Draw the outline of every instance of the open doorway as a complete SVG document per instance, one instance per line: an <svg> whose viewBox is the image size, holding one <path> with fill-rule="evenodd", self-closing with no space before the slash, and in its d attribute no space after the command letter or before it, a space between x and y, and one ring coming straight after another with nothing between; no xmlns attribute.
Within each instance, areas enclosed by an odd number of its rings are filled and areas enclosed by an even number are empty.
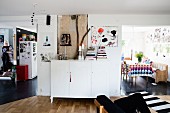
<svg viewBox="0 0 170 113"><path fill-rule="evenodd" d="M167 95L170 94L166 91L170 90L169 86L170 86L169 82L167 82L170 78L169 68L165 69L166 71L167 69L165 80L159 81L157 82L153 71L153 75L152 75L147 78L146 76L142 76L141 68L137 67L134 68L138 69L139 68L141 70L137 70L133 72L136 76L139 72L141 76L139 76L135 77L135 81L133 78L132 81L130 76L129 78L129 69L131 69L132 68L128 66L138 65L136 66L143 65L141 66L149 65L152 69L154 66L150 63L154 63L160 67L163 65L169 67L170 61L170 26L137 26L131 25L133 26L123 26L122 29L122 63L126 62L126 72L122 72L121 83L121 89L122 95L138 91L147 91L153 94L163 94ZM137 57L138 53L142 53L142 58L140 63Z"/></svg>
<svg viewBox="0 0 170 113"><path fill-rule="evenodd" d="M12 65L16 67L16 71L20 73L20 75L16 74L15 77L16 78L14 82L11 78L11 76L9 77L4 76L3 73L6 72L2 69L1 71L0 84L0 104L2 104L13 101L37 95L37 78L37 74L33 73L36 75L31 78L25 78L29 73L29 69L23 68L17 68L18 67L16 66L21 67L28 64L22 64L19 62L21 57L22 58L30 58L29 54L30 55L34 56L32 60L36 60L36 53L34 52L30 52L36 50L35 44L33 44L25 42L22 47L23 50L19 49L21 48L19 40L20 41L36 41L36 39L34 36L38 37L37 36L35 29L36 26L30 26L34 29L33 30L28 27L17 27L16 29L16 24L20 23L18 22L19 23L14 22L13 24L10 23L5 27L4 23L3 26L3 28L0 28L0 38L1 40L0 51L3 52L2 49L5 43L8 42L8 45L6 46L9 46L13 49L9 49L11 50L11 57L10 61L12 64ZM27 60L25 59L23 61L24 63L28 63L28 62L32 63L32 61L24 62ZM27 52L24 54L20 54L20 52ZM32 45L32 49L29 49L29 45L31 47ZM31 69L36 69L35 73L37 70L36 66L35 68L33 68ZM3 63L1 63L2 68L3 66ZM27 50L31 50L31 51L25 51ZM27 25L29 25L28 22ZM1 22L0 25L1 27ZM9 25L10 24L11 24L11 26ZM23 31L25 32L20 32ZM32 34L27 34L30 33ZM28 39L23 39L26 38ZM25 70L24 72L22 71Z"/></svg>

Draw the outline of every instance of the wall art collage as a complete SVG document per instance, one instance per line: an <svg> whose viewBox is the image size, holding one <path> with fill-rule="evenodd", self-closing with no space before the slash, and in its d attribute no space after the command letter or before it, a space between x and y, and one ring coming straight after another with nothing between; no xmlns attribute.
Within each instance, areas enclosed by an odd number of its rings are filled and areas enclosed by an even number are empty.
<svg viewBox="0 0 170 113"><path fill-rule="evenodd" d="M155 54L156 52L156 56L160 56L160 54L164 56L162 57L169 56L170 56L170 28L166 27L161 27L163 28L159 27L161 28L157 28L152 31L153 32L148 32L146 36L146 43L150 44L152 46L152 50Z"/></svg>
<svg viewBox="0 0 170 113"><path fill-rule="evenodd" d="M118 27L114 26L91 26L91 36L92 46L102 46L117 47L118 45L118 35L116 34L118 34L117 30L118 32Z"/></svg>

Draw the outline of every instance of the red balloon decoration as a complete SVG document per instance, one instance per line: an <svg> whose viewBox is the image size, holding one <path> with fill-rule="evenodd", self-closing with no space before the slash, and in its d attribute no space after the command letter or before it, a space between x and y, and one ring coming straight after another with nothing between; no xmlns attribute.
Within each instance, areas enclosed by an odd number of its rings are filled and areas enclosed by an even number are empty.
<svg viewBox="0 0 170 113"><path fill-rule="evenodd" d="M105 30L103 28L99 28L98 31L99 34L103 34L101 33Z"/></svg>

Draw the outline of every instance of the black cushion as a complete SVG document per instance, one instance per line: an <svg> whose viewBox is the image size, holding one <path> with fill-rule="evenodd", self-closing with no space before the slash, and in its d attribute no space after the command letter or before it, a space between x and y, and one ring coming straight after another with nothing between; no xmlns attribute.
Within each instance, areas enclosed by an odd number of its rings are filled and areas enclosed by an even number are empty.
<svg viewBox="0 0 170 113"><path fill-rule="evenodd" d="M98 95L96 99L100 104L100 105L104 106L104 107L108 113L126 113L122 110L114 103L107 97L104 95L99 95L99 97Z"/></svg>
<svg viewBox="0 0 170 113"><path fill-rule="evenodd" d="M144 99L140 93L136 93L127 97L122 98L114 101L115 104L121 108L121 109L127 113L136 113L136 109L138 111L140 111L140 113L151 113L148 107L147 106L147 105Z"/></svg>

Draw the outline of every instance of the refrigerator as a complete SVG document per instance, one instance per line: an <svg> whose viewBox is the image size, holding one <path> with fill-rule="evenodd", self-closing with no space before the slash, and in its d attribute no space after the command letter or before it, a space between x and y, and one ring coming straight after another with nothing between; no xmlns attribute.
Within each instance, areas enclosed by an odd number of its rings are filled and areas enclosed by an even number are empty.
<svg viewBox="0 0 170 113"><path fill-rule="evenodd" d="M37 75L37 42L33 41L20 41L19 44L19 60L20 64L18 65L28 65L28 79L32 79L36 77Z"/></svg>

